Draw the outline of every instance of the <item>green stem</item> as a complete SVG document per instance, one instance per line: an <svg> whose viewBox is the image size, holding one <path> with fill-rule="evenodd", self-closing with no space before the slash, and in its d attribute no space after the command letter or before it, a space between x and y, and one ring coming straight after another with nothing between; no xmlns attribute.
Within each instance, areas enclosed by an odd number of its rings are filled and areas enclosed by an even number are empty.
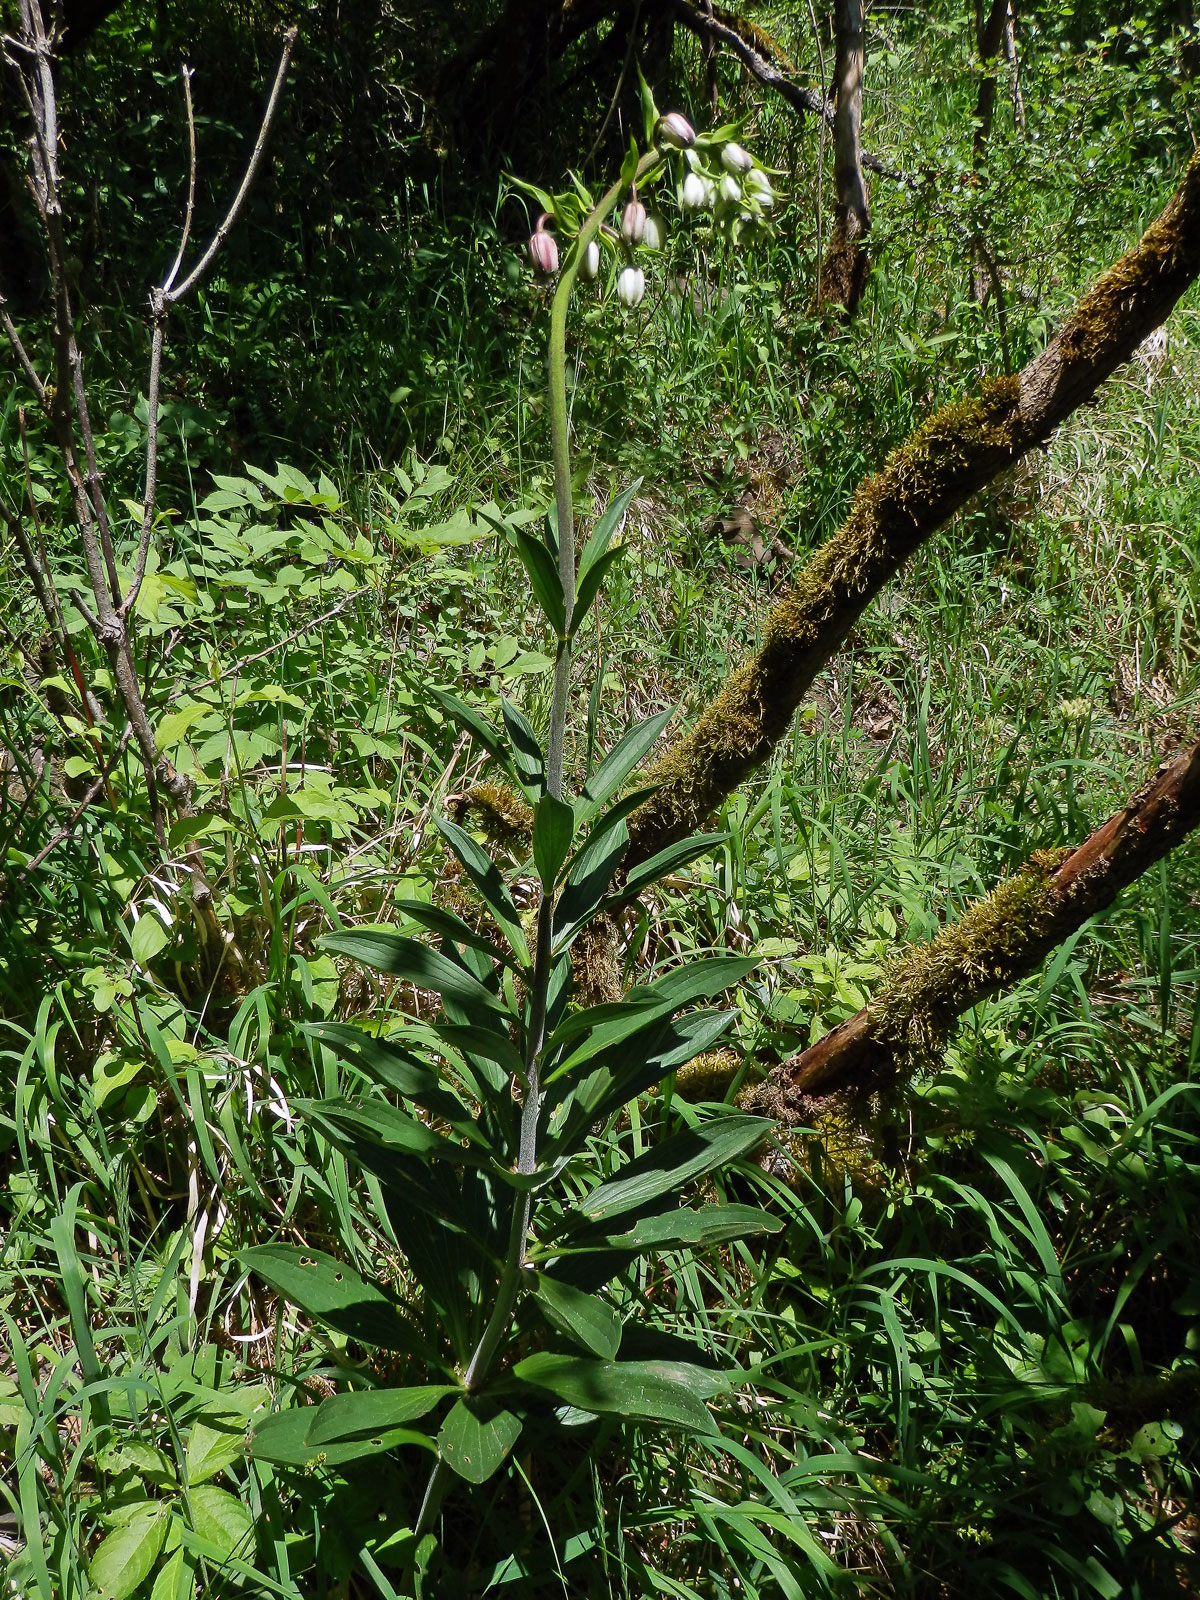
<svg viewBox="0 0 1200 1600"><path fill-rule="evenodd" d="M628 185L621 179L613 184L586 219L563 264L552 305L549 347L549 400L558 530L558 563L565 605L565 625L557 647L547 754L547 792L556 799L562 799L563 757L568 710L575 583L575 543L565 370L566 312L583 253ZM517 1172L526 1177L536 1170L538 1123L541 1109L540 1058L544 1043L551 964L553 891L543 888L539 907L534 971L530 991L530 1019L527 1035L525 1092L521 1110ZM492 1312L464 1373L463 1386L468 1394L477 1392L486 1381L504 1340L527 1266L526 1254L533 1200L527 1191L515 1194L508 1246ZM414 1532L418 1540L429 1530L451 1481L451 1471L440 1458L431 1471ZM665 155L654 149L641 158L633 178L633 187L664 161Z"/></svg>

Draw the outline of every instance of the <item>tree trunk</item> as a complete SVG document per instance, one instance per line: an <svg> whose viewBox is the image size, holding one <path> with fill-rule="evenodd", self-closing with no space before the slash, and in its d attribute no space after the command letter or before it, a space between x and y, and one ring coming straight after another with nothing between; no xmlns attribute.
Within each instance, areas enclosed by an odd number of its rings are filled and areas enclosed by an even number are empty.
<svg viewBox="0 0 1200 1600"><path fill-rule="evenodd" d="M861 129L864 52L864 0L836 0L836 91L834 124L836 201L831 236L821 270L818 298L820 305L839 307L848 319L855 314L870 266L865 241L870 225L869 198L862 165Z"/></svg>
<svg viewBox="0 0 1200 1600"><path fill-rule="evenodd" d="M931 942L912 948L893 968L878 999L804 1051L777 1067L755 1095L779 1114L804 1117L814 1097L838 1092L859 1096L881 1088L905 1070L938 1053L965 1011L1034 972L1057 945L1113 902L1118 893L1179 844L1200 824L1200 745L1200 741L1160 768L1146 786L1074 851L1041 852Z"/></svg>
<svg viewBox="0 0 1200 1600"><path fill-rule="evenodd" d="M1193 156L1176 193L1136 246L1095 282L1044 351L1015 376L987 382L979 395L944 406L889 457L878 474L859 485L843 526L805 567L766 620L764 645L735 672L690 731L658 760L651 772L659 791L631 818L630 866L696 830L773 751L817 674L843 642L872 599L915 551L984 485L1051 435L1164 319L1200 271L1200 156Z"/></svg>

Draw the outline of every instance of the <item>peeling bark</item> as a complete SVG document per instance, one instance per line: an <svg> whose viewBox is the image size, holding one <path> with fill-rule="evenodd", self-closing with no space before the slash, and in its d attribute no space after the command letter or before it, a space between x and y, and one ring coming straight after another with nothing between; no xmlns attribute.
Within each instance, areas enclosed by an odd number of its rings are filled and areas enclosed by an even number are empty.
<svg viewBox="0 0 1200 1600"><path fill-rule="evenodd" d="M870 264L865 241L870 228L869 196L863 172L861 140L862 84L865 54L865 21L863 0L836 0L836 92L834 126L835 160L834 166L836 201L830 240L821 269L818 294L819 305L840 308L848 320L856 313Z"/></svg>
<svg viewBox="0 0 1200 1600"><path fill-rule="evenodd" d="M1077 848L1068 852L1038 852L1015 874L929 943L913 947L893 967L877 999L804 1051L777 1067L756 1094L779 1112L805 1115L815 1098L837 1093L859 1096L878 1090L905 1070L938 1054L963 1012L1035 971L1055 947L1114 901L1118 894L1200 825L1200 744L1199 740L1169 763L1164 763L1142 789Z"/></svg>
<svg viewBox="0 0 1200 1600"><path fill-rule="evenodd" d="M840 647L868 604L911 555L982 487L1053 433L1165 318L1200 271L1200 158L1193 155L1177 192L1137 245L1095 282L1043 352L1014 377L989 381L978 395L952 403L935 413L856 491L844 525L804 568L766 621L764 643L732 676L686 735L655 763L651 776L662 787L631 820L630 866L697 829L747 777L769 758L817 674Z"/></svg>

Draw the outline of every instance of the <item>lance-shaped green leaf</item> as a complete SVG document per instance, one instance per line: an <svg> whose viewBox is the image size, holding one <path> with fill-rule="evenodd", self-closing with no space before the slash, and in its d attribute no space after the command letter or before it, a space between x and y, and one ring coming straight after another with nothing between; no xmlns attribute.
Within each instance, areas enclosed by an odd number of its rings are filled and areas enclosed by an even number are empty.
<svg viewBox="0 0 1200 1600"><path fill-rule="evenodd" d="M634 898L655 883L706 855L727 841L728 834L715 834L695 837L675 842L631 870L618 893L606 903L610 906L616 906Z"/></svg>
<svg viewBox="0 0 1200 1600"><path fill-rule="evenodd" d="M770 1119L731 1114L674 1135L643 1153L622 1170L621 1175L596 1187L577 1204L576 1213L589 1223L601 1221L639 1208L744 1155L763 1141L775 1125Z"/></svg>
<svg viewBox="0 0 1200 1600"><path fill-rule="evenodd" d="M621 1362L539 1352L517 1363L512 1370L514 1378L552 1393L559 1399L584 1411L630 1419L647 1419L674 1425L687 1431L711 1435L718 1430L703 1400L724 1386L712 1373L680 1363L656 1362Z"/></svg>
<svg viewBox="0 0 1200 1600"><path fill-rule="evenodd" d="M607 552L596 560L586 575L579 580L575 608L572 623L573 632L577 632L599 590L610 567L624 555L625 551L623 546Z"/></svg>
<svg viewBox="0 0 1200 1600"><path fill-rule="evenodd" d="M613 498L598 520L580 555L577 576L577 583L586 578L597 561L606 553L609 544L633 496L641 486L643 480L639 477Z"/></svg>
<svg viewBox="0 0 1200 1600"><path fill-rule="evenodd" d="M629 998L646 1002L667 1002L678 1008L702 999L709 999L726 991L751 973L759 963L757 957L715 956L688 962L665 973L650 983L630 990Z"/></svg>
<svg viewBox="0 0 1200 1600"><path fill-rule="evenodd" d="M547 793L542 795L535 809L532 840L534 859L542 885L548 891L552 890L569 851L574 835L574 813L571 805Z"/></svg>
<svg viewBox="0 0 1200 1600"><path fill-rule="evenodd" d="M509 1038L499 1031L472 1024L436 1024L430 1030L435 1037L463 1054L495 1063L501 1068L505 1076L505 1088L509 1077L515 1076L519 1078L524 1075L525 1065Z"/></svg>
<svg viewBox="0 0 1200 1600"><path fill-rule="evenodd" d="M669 1020L675 1008L669 1003L644 1006L632 1005L615 1007L617 1015L593 1028L586 1038L551 1071L544 1078L547 1087L561 1078L575 1074L589 1061L609 1050L625 1045L622 1054L627 1060L643 1036L657 1043L660 1037L663 1023Z"/></svg>
<svg viewBox="0 0 1200 1600"><path fill-rule="evenodd" d="M502 711L509 736L512 763L528 799L535 800L545 787L545 768L542 750L535 730L515 705L507 699L501 699Z"/></svg>
<svg viewBox="0 0 1200 1600"><path fill-rule="evenodd" d="M565 599L555 557L545 543L519 528L515 528L510 532L518 553L525 568L535 595L556 635L560 637L565 633Z"/></svg>
<svg viewBox="0 0 1200 1600"><path fill-rule="evenodd" d="M432 697L451 720L473 737L476 742L506 771L511 771L511 763L502 735L489 719L447 691L428 686L424 691Z"/></svg>
<svg viewBox="0 0 1200 1600"><path fill-rule="evenodd" d="M355 929L326 934L319 942L321 948L357 960L374 969L411 982L419 988L437 993L458 1003L469 1011L504 1009L502 1000L448 957L412 939L385 929Z"/></svg>
<svg viewBox="0 0 1200 1600"><path fill-rule="evenodd" d="M397 1041L379 1037L351 1024L318 1023L301 1025L301 1031L331 1048L341 1059L356 1067L373 1081L390 1088L438 1118L463 1131L473 1120L469 1109L419 1058Z"/></svg>
<svg viewBox="0 0 1200 1600"><path fill-rule="evenodd" d="M698 1247L727 1242L755 1235L777 1233L783 1226L782 1219L760 1208L737 1205L710 1205L692 1209L673 1206L667 1211L640 1219L624 1232L607 1234L598 1243L603 1247L638 1253L685 1246ZM573 1238L571 1247L575 1249L581 1240Z"/></svg>
<svg viewBox="0 0 1200 1600"><path fill-rule="evenodd" d="M462 1398L450 1411L438 1436L438 1447L442 1459L457 1474L468 1482L479 1484L490 1478L503 1462L520 1436L523 1422L512 1413L478 1398Z"/></svg>
<svg viewBox="0 0 1200 1600"><path fill-rule="evenodd" d="M243 1266L253 1271L284 1298L327 1326L367 1344L402 1352L412 1349L414 1333L390 1300L375 1285L365 1281L353 1268L320 1251L278 1244L249 1247L237 1256Z"/></svg>
<svg viewBox="0 0 1200 1600"><path fill-rule="evenodd" d="M435 1448L432 1440L420 1432L402 1427L382 1430L356 1439L311 1446L306 1438L316 1408L304 1406L292 1408L270 1415L254 1426L249 1439L249 1453L252 1459L273 1465L309 1472L342 1466L371 1455L389 1452L403 1446L414 1446L431 1451Z"/></svg>
<svg viewBox="0 0 1200 1600"><path fill-rule="evenodd" d="M435 823L503 931L519 961L528 967L530 958L528 945L516 910L498 867L469 833L448 819L438 818Z"/></svg>
<svg viewBox="0 0 1200 1600"><path fill-rule="evenodd" d="M356 1148L360 1139L365 1138L402 1156L424 1162L436 1159L453 1164L485 1166L493 1151L475 1123L463 1124L462 1138L469 1142L447 1138L403 1110L378 1097L358 1102L343 1099L299 1100L293 1102L294 1109L328 1133L335 1133Z"/></svg>
<svg viewBox="0 0 1200 1600"><path fill-rule="evenodd" d="M554 913L554 938L560 949L588 919L604 897L604 893L619 866L628 842L628 830L623 817L601 819L572 861Z"/></svg>
<svg viewBox="0 0 1200 1600"><path fill-rule="evenodd" d="M598 1296L590 1294L551 1275L543 1273L538 1275L535 1291L535 1298L545 1317L551 1324L594 1355L610 1360L616 1357L621 1341L622 1323L614 1307Z"/></svg>
<svg viewBox="0 0 1200 1600"><path fill-rule="evenodd" d="M395 1428L422 1418L444 1398L457 1391L450 1385L425 1385L421 1386L364 1390L333 1395L309 1412L311 1420L306 1436L307 1445L321 1446Z"/></svg>
<svg viewBox="0 0 1200 1600"><path fill-rule="evenodd" d="M512 953L475 930L460 917L442 907L419 901L403 899L394 902L395 909L400 915L405 916L454 943L479 951L494 961L505 963L511 968L518 969Z"/></svg>
<svg viewBox="0 0 1200 1600"><path fill-rule="evenodd" d="M615 792L652 747L674 714L674 708L670 707L635 726L627 732L588 779L583 792L587 815L594 814Z"/></svg>

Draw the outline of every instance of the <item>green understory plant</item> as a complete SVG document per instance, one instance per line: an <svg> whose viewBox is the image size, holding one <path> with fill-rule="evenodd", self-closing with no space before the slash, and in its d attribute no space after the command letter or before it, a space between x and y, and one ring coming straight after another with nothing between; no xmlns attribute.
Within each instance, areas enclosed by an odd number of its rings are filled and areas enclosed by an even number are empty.
<svg viewBox="0 0 1200 1600"><path fill-rule="evenodd" d="M557 501L541 540L522 527L496 524L513 542L556 642L552 704L545 746L517 706L502 699L503 729L448 691L429 692L523 796L532 813L531 861L509 876L457 822L438 821L445 845L485 908L482 919L410 899L395 904L409 926L437 936L437 947L388 926L334 933L322 943L426 995L403 1028L385 1036L342 1023L310 1023L307 1034L366 1081L362 1095L292 1104L363 1174L377 1205L380 1239L406 1263L392 1278L363 1276L325 1252L279 1243L244 1250L242 1263L335 1335L389 1353L368 1365L335 1364L341 1387L318 1405L282 1408L254 1430L253 1458L269 1471L348 1469L365 1457L412 1448L432 1456L422 1492L392 1511L360 1554L370 1570L381 1560L403 1566L417 1593L432 1576L443 1499L456 1481L482 1486L521 1448L586 1436L608 1418L717 1438L709 1401L731 1389L738 1373L708 1349L632 1323L639 1272L648 1257L775 1232L781 1224L761 1208L683 1196L763 1142L772 1124L747 1114L689 1115L627 1160L619 1124L634 1101L719 1040L736 1015L707 1004L751 972L755 959L722 955L692 960L608 1003L573 1005L573 950L591 926L720 843L713 834L684 839L622 876L629 815L652 791L621 792L673 714L668 709L632 727L571 795L563 785L573 641L621 547L611 543L638 484L615 496L576 561L565 374L566 311L574 282L607 218L627 193L626 225L639 188L686 161L717 163L730 129L699 142L682 118L659 118L646 93L647 152L632 149L617 182L583 214L554 293L550 329L550 410ZM557 267L557 247L540 230L530 254L546 271ZM555 211L561 227L581 217L579 197ZM630 250L642 236L627 225L622 245Z"/></svg>

